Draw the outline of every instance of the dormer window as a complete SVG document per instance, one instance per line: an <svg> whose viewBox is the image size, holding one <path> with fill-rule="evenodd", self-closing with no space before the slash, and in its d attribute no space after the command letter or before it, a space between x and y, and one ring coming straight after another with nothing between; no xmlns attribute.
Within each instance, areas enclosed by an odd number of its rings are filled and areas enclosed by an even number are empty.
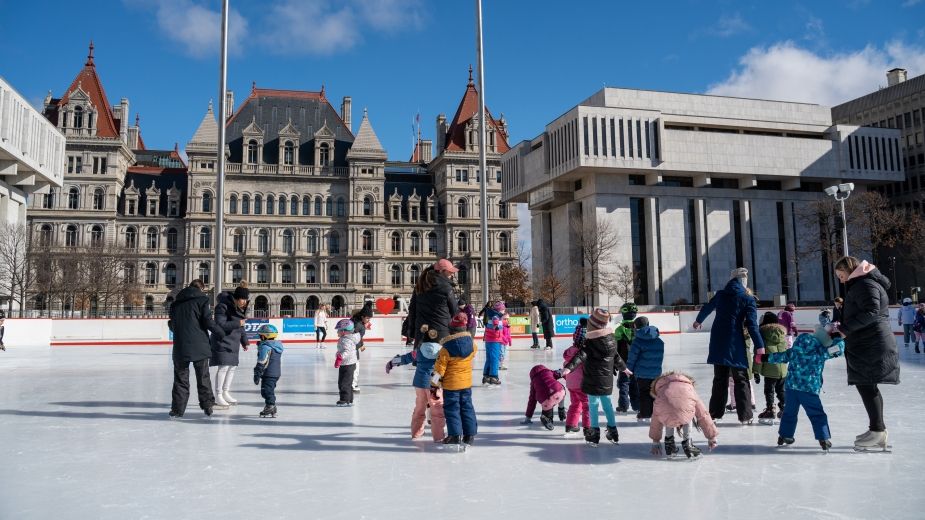
<svg viewBox="0 0 925 520"><path fill-rule="evenodd" d="M73 119L73 127L77 129L83 128L84 122L84 114L83 107L79 106L74 108Z"/></svg>
<svg viewBox="0 0 925 520"><path fill-rule="evenodd" d="M149 199L148 202L148 216L155 216L157 215L157 211L158 201L155 199Z"/></svg>
<svg viewBox="0 0 925 520"><path fill-rule="evenodd" d="M169 216L174 217L180 216L179 215L179 205L177 200L170 200L169 203Z"/></svg>
<svg viewBox="0 0 925 520"><path fill-rule="evenodd" d="M321 143L319 151L319 166L328 166L330 162L330 146L326 143Z"/></svg>
<svg viewBox="0 0 925 520"><path fill-rule="evenodd" d="M283 159L283 165L294 165L294 144L290 141L286 141L284 146Z"/></svg>
<svg viewBox="0 0 925 520"><path fill-rule="evenodd" d="M126 200L126 214L129 215L135 215L136 213L136 206L137 202L135 198L131 198Z"/></svg>
<svg viewBox="0 0 925 520"><path fill-rule="evenodd" d="M258 164L258 144L256 140L250 140L247 145L247 164Z"/></svg>

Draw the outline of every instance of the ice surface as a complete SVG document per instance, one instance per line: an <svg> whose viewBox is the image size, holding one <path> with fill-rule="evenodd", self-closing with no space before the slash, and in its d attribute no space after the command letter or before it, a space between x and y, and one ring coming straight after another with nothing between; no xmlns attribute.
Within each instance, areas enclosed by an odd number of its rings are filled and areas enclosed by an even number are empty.
<svg viewBox="0 0 925 520"><path fill-rule="evenodd" d="M553 353L529 351L525 341L518 341L501 388L473 388L480 429L475 447L466 453L447 453L428 441L410 441L409 422L414 396L410 383L413 371L402 366L385 375L384 362L402 348L372 344L361 359L361 392L354 408L338 408L333 348L289 347L283 358L283 376L278 385L278 419L259 419L262 400L250 377L255 352L243 354L233 393L242 403L205 421L193 395L184 421L167 420L172 374L168 347L102 347L10 348L0 355L0 519L49 518L397 518L615 518L923 518L925 498L922 488L925 354L917 355L901 346L903 384L882 387L893 454L857 454L851 448L854 436L866 430L866 415L856 390L847 386L843 359L828 362L822 399L829 417L835 447L823 456L802 411L794 445L785 449L776 448L777 426L739 427L732 415L720 423L719 449L711 453L699 432L693 437L704 450L703 459L692 463L660 460L649 454L648 425L637 425L633 416L618 416L621 444L588 448L580 438L564 439L561 421L551 433L538 424L520 425L528 396L527 373L534 364L560 365L564 338ZM705 364L707 333L667 337L665 369L682 369L697 378L699 393L707 401L712 368ZM472 380L481 381L481 354Z"/></svg>

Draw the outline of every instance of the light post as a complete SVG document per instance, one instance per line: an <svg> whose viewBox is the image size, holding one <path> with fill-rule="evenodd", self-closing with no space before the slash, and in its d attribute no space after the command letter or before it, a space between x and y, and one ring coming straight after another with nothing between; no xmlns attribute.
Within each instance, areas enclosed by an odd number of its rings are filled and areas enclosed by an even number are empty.
<svg viewBox="0 0 925 520"><path fill-rule="evenodd" d="M847 233L847 224L845 206L845 201L854 189L854 183L844 183L836 186L832 186L825 188L824 192L829 196L833 197L840 202L842 226L843 252L843 256L849 256L848 240Z"/></svg>
<svg viewBox="0 0 925 520"><path fill-rule="evenodd" d="M219 105L217 157L216 198L215 208L216 212L216 229L213 242L215 247L214 290L214 299L218 297L221 292L224 272L223 261L224 231L224 181L225 159L224 151L226 131L226 116L227 62L228 15L229 6L228 0L222 0L220 54L219 89L218 99Z"/></svg>
<svg viewBox="0 0 925 520"><path fill-rule="evenodd" d="M891 277L893 297L893 302L894 304L898 302L897 287L896 277L895 273L896 261L896 257L894 256L887 257L890 262L891 266Z"/></svg>
<svg viewBox="0 0 925 520"><path fill-rule="evenodd" d="M476 42L478 73L479 112L478 116L479 132L479 167L481 174L480 199L481 219L481 276L483 301L487 303L489 299L489 281L490 276L488 256L489 249L487 188L488 176L486 160L486 138L488 119L485 107L485 88L482 27L482 0L476 0Z"/></svg>

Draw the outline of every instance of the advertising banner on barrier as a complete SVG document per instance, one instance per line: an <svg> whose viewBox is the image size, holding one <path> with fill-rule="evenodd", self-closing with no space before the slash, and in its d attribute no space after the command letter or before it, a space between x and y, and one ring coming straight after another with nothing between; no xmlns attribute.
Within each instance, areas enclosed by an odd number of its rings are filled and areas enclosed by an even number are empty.
<svg viewBox="0 0 925 520"><path fill-rule="evenodd" d="M579 319L588 316L585 314L577 314L573 315L553 315L554 329L554 335L572 334L575 328L579 323Z"/></svg>
<svg viewBox="0 0 925 520"><path fill-rule="evenodd" d="M304 338L314 336L316 330L314 318L283 318L283 322L282 333L286 335L289 338Z"/></svg>
<svg viewBox="0 0 925 520"><path fill-rule="evenodd" d="M262 325L270 323L268 319L256 319L252 318L246 320L245 328L245 332L248 339L253 340L259 340L257 333L258 330Z"/></svg>
<svg viewBox="0 0 925 520"><path fill-rule="evenodd" d="M512 316L509 318L510 330L511 334L525 334L529 333L529 317L525 316Z"/></svg>

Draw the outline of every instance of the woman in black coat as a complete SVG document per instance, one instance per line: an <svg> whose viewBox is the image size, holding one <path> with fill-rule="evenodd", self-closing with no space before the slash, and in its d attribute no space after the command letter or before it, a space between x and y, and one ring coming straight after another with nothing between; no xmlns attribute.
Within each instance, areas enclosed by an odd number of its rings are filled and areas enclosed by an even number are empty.
<svg viewBox="0 0 925 520"><path fill-rule="evenodd" d="M845 355L849 385L854 385L860 394L870 421L868 431L858 436L855 443L855 450L885 449L887 445L887 431L883 421L883 400L877 384L899 384L900 372L896 343L889 320L889 300L887 292L891 285L889 280L872 264L853 257L844 257L836 263L835 272L840 281L847 286L840 329L845 336Z"/></svg>
<svg viewBox="0 0 925 520"><path fill-rule="evenodd" d="M233 293L223 292L219 295L217 304L214 311L215 323L227 334L219 340L214 334L211 338L211 353L210 366L217 367L215 381L215 402L216 408L225 408L238 403L231 395L230 390L236 368L239 363L239 353L242 346L246 352L248 345L248 341L245 330L246 316L249 297L249 290L244 287L237 287Z"/></svg>
<svg viewBox="0 0 925 520"><path fill-rule="evenodd" d="M412 323L411 331L415 334L415 348L419 347L423 341L438 341L449 334L449 321L458 311L458 298L455 293L449 279L452 274L458 271L448 260L442 259L434 264L433 268L423 272L409 306L409 319ZM421 331L423 326L427 326L427 333Z"/></svg>

